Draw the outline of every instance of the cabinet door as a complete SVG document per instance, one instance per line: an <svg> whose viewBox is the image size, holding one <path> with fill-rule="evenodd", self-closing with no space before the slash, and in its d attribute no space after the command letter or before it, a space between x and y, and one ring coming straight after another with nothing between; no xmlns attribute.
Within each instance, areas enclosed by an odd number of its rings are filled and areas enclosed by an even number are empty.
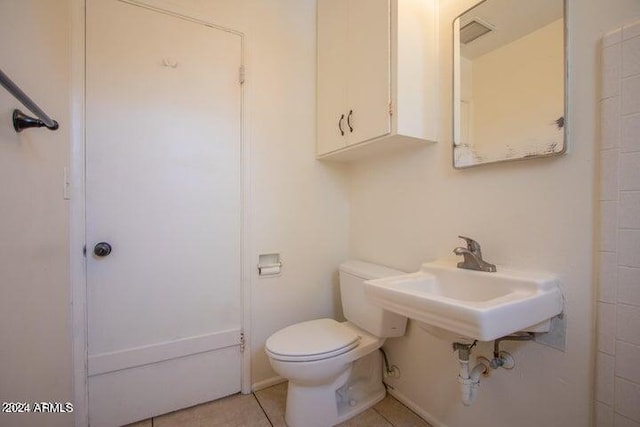
<svg viewBox="0 0 640 427"><path fill-rule="evenodd" d="M389 113L389 105L391 97L390 72L390 0L348 0L348 50L346 54L348 62L347 73L347 116L351 112L350 120L353 131L347 127L349 145L355 144L388 134L391 126L391 117Z"/></svg>
<svg viewBox="0 0 640 427"><path fill-rule="evenodd" d="M346 108L347 100L346 86L348 38L347 3L343 0L323 0L318 2L317 10L318 14L317 25L317 47L318 51L317 62L317 153L321 155L345 147L347 140ZM343 115L342 123L338 123ZM343 132L338 128L341 124Z"/></svg>

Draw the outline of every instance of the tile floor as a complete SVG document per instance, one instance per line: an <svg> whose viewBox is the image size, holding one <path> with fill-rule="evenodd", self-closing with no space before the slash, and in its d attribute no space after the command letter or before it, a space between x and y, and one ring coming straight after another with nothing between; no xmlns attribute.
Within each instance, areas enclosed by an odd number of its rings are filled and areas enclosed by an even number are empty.
<svg viewBox="0 0 640 427"><path fill-rule="evenodd" d="M286 427L284 416L287 388L285 382L248 395L239 394L164 415L130 425L127 427L211 427L215 426L236 427L246 426L251 427ZM432 427L396 399L388 395L384 400L368 410L339 425L343 427Z"/></svg>

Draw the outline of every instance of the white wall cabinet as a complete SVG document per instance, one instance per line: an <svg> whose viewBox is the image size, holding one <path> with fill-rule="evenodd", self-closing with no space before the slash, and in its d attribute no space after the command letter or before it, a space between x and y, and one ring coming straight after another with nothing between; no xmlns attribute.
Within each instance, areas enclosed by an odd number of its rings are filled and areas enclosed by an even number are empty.
<svg viewBox="0 0 640 427"><path fill-rule="evenodd" d="M437 19L435 0L318 0L318 15L317 156L323 159L348 161L395 147L436 141L437 132L436 90L437 86Z"/></svg>

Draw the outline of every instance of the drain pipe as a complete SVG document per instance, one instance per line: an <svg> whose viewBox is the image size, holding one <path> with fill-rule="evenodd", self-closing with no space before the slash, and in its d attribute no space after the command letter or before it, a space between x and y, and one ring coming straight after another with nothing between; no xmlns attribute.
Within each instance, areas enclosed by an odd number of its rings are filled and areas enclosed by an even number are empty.
<svg viewBox="0 0 640 427"><path fill-rule="evenodd" d="M513 357L507 351L500 351L500 343L503 341L528 341L534 339L536 334L529 332L510 335L499 338L494 341L494 358L490 361L482 356L477 359L479 363L470 370L469 362L472 348L477 344L477 339L471 344L453 343L453 350L458 352L458 358L460 369L458 380L461 386L461 397L462 403L466 406L470 406L475 399L480 380L480 375L488 375L491 369L496 369L500 368L509 369L513 369L515 365Z"/></svg>
<svg viewBox="0 0 640 427"><path fill-rule="evenodd" d="M490 366L483 361L479 362L470 372L469 365L469 361L472 348L476 345L477 341L475 341L471 344L453 343L453 349L458 352L458 358L460 366L460 372L458 377L458 381L461 386L461 397L462 403L466 406L470 406L475 399L477 390L480 383L480 376L488 372Z"/></svg>

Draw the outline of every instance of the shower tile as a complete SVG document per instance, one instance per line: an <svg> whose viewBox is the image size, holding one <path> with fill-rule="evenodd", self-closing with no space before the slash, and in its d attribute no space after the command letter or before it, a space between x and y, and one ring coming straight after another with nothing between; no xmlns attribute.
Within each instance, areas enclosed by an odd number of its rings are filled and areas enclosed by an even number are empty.
<svg viewBox="0 0 640 427"><path fill-rule="evenodd" d="M619 341L616 344L615 369L615 375L622 378L629 380L636 383L640 383L640 357L640 346L639 346Z"/></svg>
<svg viewBox="0 0 640 427"><path fill-rule="evenodd" d="M616 301L616 287L618 276L617 258L615 253L609 252L599 252L600 260L599 266L600 265L598 289L598 302L615 303Z"/></svg>
<svg viewBox="0 0 640 427"><path fill-rule="evenodd" d="M618 242L618 262L619 266L640 268L640 230L632 229L625 229L620 231Z"/></svg>
<svg viewBox="0 0 640 427"><path fill-rule="evenodd" d="M614 150L601 151L600 156L601 173L600 180L600 200L605 201L613 201L618 199L619 181L619 166L618 168L619 151L616 149Z"/></svg>
<svg viewBox="0 0 640 427"><path fill-rule="evenodd" d="M595 423L595 427L614 427L613 420L613 411L612 407L604 404L600 402L595 402L595 417L596 421Z"/></svg>
<svg viewBox="0 0 640 427"><path fill-rule="evenodd" d="M640 192L622 192L620 195L619 218L619 228L629 228L640 229Z"/></svg>
<svg viewBox="0 0 640 427"><path fill-rule="evenodd" d="M606 34L603 38L603 47L608 47L618 43L621 43L622 39L622 28L618 28L618 29L612 31Z"/></svg>
<svg viewBox="0 0 640 427"><path fill-rule="evenodd" d="M596 400L608 405L613 405L614 393L614 369L615 361L614 357L605 353L599 352L597 353L596 368Z"/></svg>
<svg viewBox="0 0 640 427"><path fill-rule="evenodd" d="M615 417L614 423L614 427L640 427L640 422L637 422L629 419L619 414L616 414Z"/></svg>
<svg viewBox="0 0 640 427"><path fill-rule="evenodd" d="M602 134L601 143L601 149L605 149L618 148L619 144L620 127L619 125L620 97L618 96L607 98L601 101L601 130Z"/></svg>
<svg viewBox="0 0 640 427"><path fill-rule="evenodd" d="M622 77L629 77L640 73L640 37L634 37L623 42L622 47Z"/></svg>
<svg viewBox="0 0 640 427"><path fill-rule="evenodd" d="M636 306L640 306L640 269L636 268L618 267L617 301L620 303L627 304Z"/></svg>
<svg viewBox="0 0 640 427"><path fill-rule="evenodd" d="M640 36L640 21L636 21L628 24L623 27L622 32L623 40L627 40L634 37Z"/></svg>
<svg viewBox="0 0 640 427"><path fill-rule="evenodd" d="M611 252L616 251L617 245L617 202L613 201L604 201L600 203L600 251L604 251Z"/></svg>
<svg viewBox="0 0 640 427"><path fill-rule="evenodd" d="M620 378L616 378L615 387L615 411L620 414L636 422L640 422L640 405L637 404L640 402L640 385L628 381Z"/></svg>
<svg viewBox="0 0 640 427"><path fill-rule="evenodd" d="M627 117L621 119L620 144L621 152L631 152L640 151L640 114Z"/></svg>
<svg viewBox="0 0 640 427"><path fill-rule="evenodd" d="M640 307L636 307L623 304L618 304L616 308L616 318L615 322L616 332L616 338L631 344L640 345Z"/></svg>
<svg viewBox="0 0 640 427"><path fill-rule="evenodd" d="M620 92L621 52L621 47L619 43L614 45L610 46L603 49L602 58L603 67L602 80L602 94L603 98L607 98L617 96Z"/></svg>
<svg viewBox="0 0 640 427"><path fill-rule="evenodd" d="M620 189L624 191L627 190L640 190L640 151L635 153L624 153L620 155L619 163L620 167Z"/></svg>
<svg viewBox="0 0 640 427"><path fill-rule="evenodd" d="M635 75L637 76L625 78L622 82L622 94L621 111L623 115L627 115L631 114L640 113L640 75Z"/></svg>
<svg viewBox="0 0 640 427"><path fill-rule="evenodd" d="M613 355L615 352L615 336L616 308L614 304L598 303L597 312L597 336L598 350Z"/></svg>

